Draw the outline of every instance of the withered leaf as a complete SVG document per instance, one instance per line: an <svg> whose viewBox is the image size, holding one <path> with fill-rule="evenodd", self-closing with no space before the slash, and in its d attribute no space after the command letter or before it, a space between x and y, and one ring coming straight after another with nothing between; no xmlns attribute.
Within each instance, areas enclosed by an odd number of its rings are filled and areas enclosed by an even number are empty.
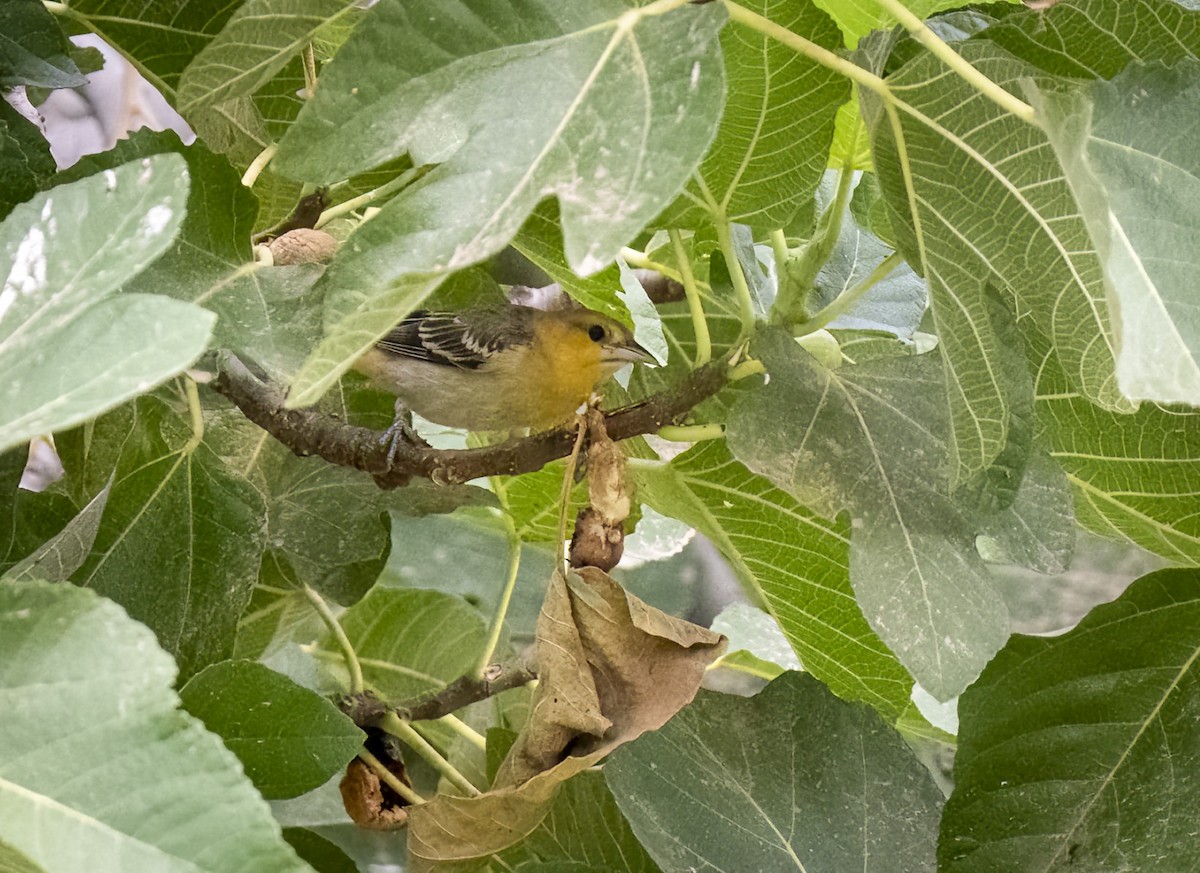
<svg viewBox="0 0 1200 873"><path fill-rule="evenodd" d="M478 857L502 850L532 831L544 817L557 785L595 763L619 745L662 725L695 696L708 665L724 652L725 637L659 611L627 592L605 573L590 567L568 575L554 574L537 625L539 680L527 725L497 773L493 791L471 798L441 796L411 811L409 851L414 861L429 863Z"/></svg>

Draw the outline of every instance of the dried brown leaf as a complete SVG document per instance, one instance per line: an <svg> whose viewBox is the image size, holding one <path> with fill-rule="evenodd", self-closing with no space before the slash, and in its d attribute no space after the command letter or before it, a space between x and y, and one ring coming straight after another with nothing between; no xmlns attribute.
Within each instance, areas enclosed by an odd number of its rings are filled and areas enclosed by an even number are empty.
<svg viewBox="0 0 1200 873"><path fill-rule="evenodd" d="M413 870L428 870L437 862L466 860L498 852L529 834L543 820L558 784L594 764L619 745L660 726L693 699L708 665L724 652L725 637L655 609L625 591L605 573L592 567L566 576L555 574L539 617L537 636L538 682L528 724L498 772L493 790L472 798L442 796L411 811L409 849Z"/></svg>

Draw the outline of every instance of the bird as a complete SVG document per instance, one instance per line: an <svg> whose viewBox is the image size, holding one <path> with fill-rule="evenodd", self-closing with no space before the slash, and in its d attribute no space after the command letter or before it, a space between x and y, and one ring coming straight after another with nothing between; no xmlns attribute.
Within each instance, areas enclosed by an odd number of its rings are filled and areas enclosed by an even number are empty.
<svg viewBox="0 0 1200 873"><path fill-rule="evenodd" d="M583 307L544 310L510 303L452 312L416 311L408 315L358 359L354 367L380 388L397 396L396 421L385 436L396 450L396 429L410 433L401 423L409 409L433 423L475 431L540 431L566 423L599 385L627 363L655 363L652 355L635 341L632 331L615 319Z"/></svg>

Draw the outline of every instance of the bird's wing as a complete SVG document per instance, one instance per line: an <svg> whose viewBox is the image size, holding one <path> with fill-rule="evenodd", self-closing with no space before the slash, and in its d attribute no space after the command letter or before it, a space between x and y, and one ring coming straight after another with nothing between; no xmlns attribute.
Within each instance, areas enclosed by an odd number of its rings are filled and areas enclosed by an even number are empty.
<svg viewBox="0 0 1200 873"><path fill-rule="evenodd" d="M531 329L525 321L507 314L488 313L486 318L471 314L438 313L419 311L409 315L376 344L382 350L398 355L462 369L477 369L502 349L529 342Z"/></svg>

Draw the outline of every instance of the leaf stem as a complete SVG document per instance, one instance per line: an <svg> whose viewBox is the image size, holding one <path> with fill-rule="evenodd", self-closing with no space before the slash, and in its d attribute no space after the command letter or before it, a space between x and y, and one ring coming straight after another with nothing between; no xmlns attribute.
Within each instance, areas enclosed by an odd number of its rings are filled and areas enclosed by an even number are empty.
<svg viewBox="0 0 1200 873"><path fill-rule="evenodd" d="M322 212L315 223L314 228L318 230L334 218L354 211L376 200L384 198L405 187L418 177L424 174L426 167L413 167L403 172L396 177L383 185L330 207Z"/></svg>
<svg viewBox="0 0 1200 873"><path fill-rule="evenodd" d="M822 65L844 76L859 85L880 95L886 99L891 99L890 88L882 78L843 58L831 51L806 39L763 16L731 0L723 0L731 20L773 39Z"/></svg>
<svg viewBox="0 0 1200 873"><path fill-rule="evenodd" d="M379 718L378 727L405 742L445 778L469 796L477 796L482 793L435 748L407 723L402 720L391 710Z"/></svg>
<svg viewBox="0 0 1200 873"><path fill-rule="evenodd" d="M695 366L702 366L711 360L712 352L711 338L703 309L702 300L681 235L677 229L669 228L668 233L679 267L680 273L691 316L696 342L696 353Z"/></svg>
<svg viewBox="0 0 1200 873"><path fill-rule="evenodd" d="M203 414L196 381L188 377L184 377L184 386L187 399L192 429L192 434L182 450L183 455L189 455L202 443L205 430Z"/></svg>
<svg viewBox="0 0 1200 873"><path fill-rule="evenodd" d="M407 801L411 805L416 805L428 802L412 788L404 783L370 752L364 748L358 752L358 757L373 770L382 781L397 794Z"/></svg>
<svg viewBox="0 0 1200 873"><path fill-rule="evenodd" d="M769 232L769 238L776 265L777 280L782 282L782 271L790 259L790 252L787 242L785 232L781 229L774 229Z"/></svg>
<svg viewBox="0 0 1200 873"><path fill-rule="evenodd" d="M765 367L761 361L753 359L742 362L733 367L729 376L730 383L736 382L751 376L765 373Z"/></svg>
<svg viewBox="0 0 1200 873"><path fill-rule="evenodd" d="M277 150L277 144L273 143L262 150L253 160L243 175L241 182L244 187L252 188L258 178L274 156Z"/></svg>
<svg viewBox="0 0 1200 873"><path fill-rule="evenodd" d="M493 658L500 638L519 572L521 552L521 541L516 532L511 516L504 512L505 523L510 555L505 584L492 616L484 648L476 665L474 674L477 679L482 679Z"/></svg>
<svg viewBox="0 0 1200 873"><path fill-rule="evenodd" d="M682 273L663 263L650 259L645 253L633 248L626 246L621 248L620 255L630 267L655 271L673 280L682 282Z"/></svg>
<svg viewBox="0 0 1200 873"><path fill-rule="evenodd" d="M840 170L834 197L820 217L813 236L797 256L785 261L779 273L779 292L772 310L772 321L777 324L791 324L808 319L807 302L821 269L828 261L839 239L846 207L852 193L855 170L847 165Z"/></svg>
<svg viewBox="0 0 1200 873"><path fill-rule="evenodd" d="M797 327L794 333L797 337L807 335L823 328L853 307L863 295L888 275L903 261L903 257L896 251L889 255L864 278L837 297L810 319Z"/></svg>
<svg viewBox="0 0 1200 873"><path fill-rule="evenodd" d="M453 714L448 714L443 716L438 720L446 725L481 751L486 751L486 739L462 720Z"/></svg>
<svg viewBox="0 0 1200 873"><path fill-rule="evenodd" d="M731 224L728 220L717 220L715 224L720 248L724 257L738 301L742 326L740 338L744 339L753 332L756 316L753 301L746 277L732 241Z"/></svg>
<svg viewBox="0 0 1200 873"><path fill-rule="evenodd" d="M306 100L311 100L314 96L317 83L317 77L315 55L312 42L307 42L302 51L302 59L305 85L304 96Z"/></svg>
<svg viewBox="0 0 1200 873"><path fill-rule="evenodd" d="M350 677L350 694L359 695L363 693L364 687L363 673L355 651L338 620L333 614L326 602L317 591L306 584L303 591L338 644Z"/></svg>
<svg viewBox="0 0 1200 873"><path fill-rule="evenodd" d="M668 441L692 443L721 438L725 435L725 426L716 422L702 425L684 426L667 426L658 431L657 436Z"/></svg>
<svg viewBox="0 0 1200 873"><path fill-rule="evenodd" d="M1009 93L972 66L939 37L918 17L914 14L899 0L878 0L880 6L894 17L920 43L981 94L991 100L1007 112L1029 123L1035 123L1035 113L1033 107Z"/></svg>

